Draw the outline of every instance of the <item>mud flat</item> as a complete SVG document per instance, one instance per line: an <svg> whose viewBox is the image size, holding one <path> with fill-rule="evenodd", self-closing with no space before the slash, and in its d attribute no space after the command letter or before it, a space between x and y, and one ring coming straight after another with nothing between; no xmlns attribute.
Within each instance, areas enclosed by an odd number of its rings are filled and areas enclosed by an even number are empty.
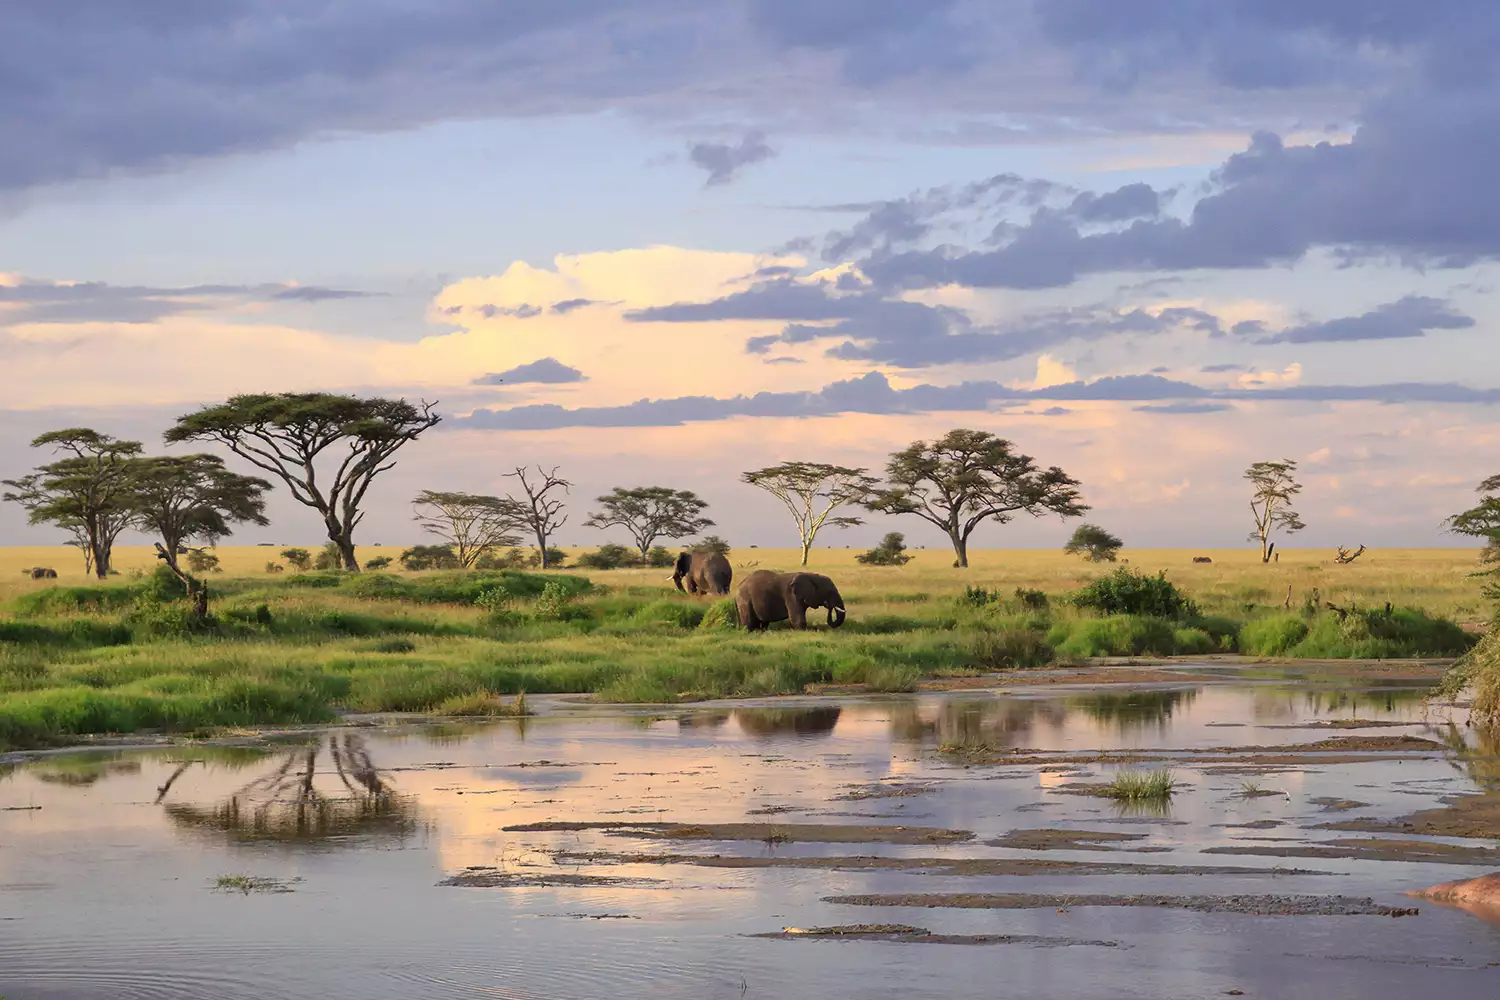
<svg viewBox="0 0 1500 1000"><path fill-rule="evenodd" d="M1321 825L1318 829L1378 833L1405 833L1423 835L1500 840L1500 792L1490 792L1482 794L1454 797L1441 807L1421 811L1395 820L1385 821L1358 818Z"/></svg>
<svg viewBox="0 0 1500 1000"><path fill-rule="evenodd" d="M564 832L599 830L606 835L667 840L751 841L785 843L884 843L905 845L967 842L975 837L971 831L914 826L737 823L691 825L672 823L627 823L603 821L571 822L564 821L513 825L501 828L506 832Z"/></svg>
<svg viewBox="0 0 1500 1000"><path fill-rule="evenodd" d="M1500 850L1427 841L1375 839L1371 838L1315 843L1283 843L1210 847L1203 850L1203 854L1318 859L1341 859L1437 863L1463 865L1500 866Z"/></svg>
<svg viewBox="0 0 1500 1000"><path fill-rule="evenodd" d="M1041 828L1012 830L1003 836L986 842L990 846L1033 851L1067 850L1084 851L1105 851L1122 850L1117 845L1145 840L1148 834L1131 834L1107 831L1068 830ZM1122 848L1127 851L1140 849Z"/></svg>
<svg viewBox="0 0 1500 1000"><path fill-rule="evenodd" d="M1117 947L1119 942L1033 935L967 935L934 933L926 928L897 924L856 924L825 927L804 928L786 927L782 931L748 935L757 938L782 940L847 941L854 940L922 944L986 945L1022 944L1037 947Z"/></svg>
<svg viewBox="0 0 1500 1000"><path fill-rule="evenodd" d="M926 908L1001 909L1066 909L1090 907L1128 907L1184 909L1198 912L1266 916L1355 916L1366 915L1396 917L1416 915L1418 908L1385 906L1368 898L1304 895L1221 895L1215 896L1009 894L942 893L938 894L887 894L824 896L824 902L849 905Z"/></svg>
<svg viewBox="0 0 1500 1000"><path fill-rule="evenodd" d="M485 867L474 867L441 881L437 885L444 886L487 888L565 887L646 887L662 885L662 880L643 878L628 878L575 874L543 874L527 872L514 872Z"/></svg>

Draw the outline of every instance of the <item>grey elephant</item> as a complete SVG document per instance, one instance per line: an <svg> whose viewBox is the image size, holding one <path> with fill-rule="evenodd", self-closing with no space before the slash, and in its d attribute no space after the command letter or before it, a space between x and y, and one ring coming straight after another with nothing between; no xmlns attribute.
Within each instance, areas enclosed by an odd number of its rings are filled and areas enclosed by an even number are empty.
<svg viewBox="0 0 1500 1000"><path fill-rule="evenodd" d="M803 629L807 627L806 612L808 608L822 607L827 609L827 624L837 629L845 620L844 602L835 584L826 576L807 572L779 573L769 570L757 570L741 583L737 593L737 605L740 622L748 631L764 630L770 622L787 620L793 628Z"/></svg>
<svg viewBox="0 0 1500 1000"><path fill-rule="evenodd" d="M683 551L678 557L672 578L674 585L681 591L697 595L706 594L729 595L732 579L732 567L724 555L714 552L691 552Z"/></svg>

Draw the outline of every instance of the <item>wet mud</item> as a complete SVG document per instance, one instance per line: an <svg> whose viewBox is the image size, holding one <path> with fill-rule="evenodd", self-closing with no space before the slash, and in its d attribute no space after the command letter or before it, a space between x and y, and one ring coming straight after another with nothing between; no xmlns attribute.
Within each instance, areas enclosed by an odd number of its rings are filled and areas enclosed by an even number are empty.
<svg viewBox="0 0 1500 1000"><path fill-rule="evenodd" d="M982 934L974 935L934 933L925 928L899 924L856 924L825 927L802 928L786 927L780 931L750 935L757 938L781 940L801 940L878 941L915 944L992 945L1020 944L1043 948L1084 946L1089 947L1119 947L1119 942L1024 934L1008 935Z"/></svg>
<svg viewBox="0 0 1500 1000"><path fill-rule="evenodd" d="M438 882L440 886L480 888L583 887L655 887L663 884L662 880L643 878L615 877L579 874L547 874L532 872L505 871L486 867L475 867Z"/></svg>
<svg viewBox="0 0 1500 1000"><path fill-rule="evenodd" d="M1404 833L1431 836L1500 840L1500 791L1485 794L1456 797L1437 808L1422 811L1392 820L1361 818L1323 824L1317 829L1378 833Z"/></svg>
<svg viewBox="0 0 1500 1000"><path fill-rule="evenodd" d="M567 832L598 830L606 835L664 840L756 841L772 843L823 843L954 844L973 840L974 834L970 831L914 826L840 825L777 823L727 823L696 825L671 823L626 823L602 821L574 822L563 821L514 825L501 828L506 832Z"/></svg>
<svg viewBox="0 0 1500 1000"><path fill-rule="evenodd" d="M1226 895L1210 896L983 893L943 893L939 894L884 894L832 896L823 898L825 902L848 905L929 908L990 909L1048 909L1062 910L1091 907L1173 908L1199 912L1264 916L1376 916L1399 917L1417 915L1416 907L1393 907L1376 903L1373 899L1339 896L1290 895Z"/></svg>
<svg viewBox="0 0 1500 1000"><path fill-rule="evenodd" d="M1207 847L1202 853L1216 855L1320 859L1341 859L1495 866L1500 864L1500 850L1465 846L1432 841L1372 839L1347 839L1331 842L1240 845Z"/></svg>
<svg viewBox="0 0 1500 1000"><path fill-rule="evenodd" d="M985 842L990 846L1035 851L1065 850L1080 851L1110 851L1123 849L1117 845L1146 840L1147 834L1131 834L1108 831L1099 831L1035 828L1012 830L1002 837Z"/></svg>

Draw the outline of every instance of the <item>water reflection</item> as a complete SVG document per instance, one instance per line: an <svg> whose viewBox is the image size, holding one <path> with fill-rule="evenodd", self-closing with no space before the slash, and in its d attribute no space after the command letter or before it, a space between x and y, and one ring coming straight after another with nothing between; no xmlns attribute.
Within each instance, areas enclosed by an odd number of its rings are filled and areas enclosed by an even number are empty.
<svg viewBox="0 0 1500 1000"><path fill-rule="evenodd" d="M375 766L363 737L355 734L335 735L323 741L283 752L277 765L217 804L199 805L166 801L175 782L198 761L182 761L158 790L157 803L162 804L167 816L179 827L223 834L235 841L278 841L287 843L336 842L338 838L370 837L405 838L417 828L415 799L397 793L388 775ZM318 761L325 748L335 776L346 794L330 794L317 786Z"/></svg>
<svg viewBox="0 0 1500 1000"><path fill-rule="evenodd" d="M107 756L80 754L59 757L32 767L30 773L32 777L49 784L64 787L86 788L111 775L138 774L142 768L139 760L122 760L113 755Z"/></svg>
<svg viewBox="0 0 1500 1000"><path fill-rule="evenodd" d="M1197 695L1196 688L1160 691L1100 692L1068 699L1068 707L1078 709L1100 724L1111 726L1121 735L1139 732L1148 728L1165 731L1176 708L1191 706Z"/></svg>
<svg viewBox="0 0 1500 1000"><path fill-rule="evenodd" d="M1068 714L1067 705L1058 701L1027 700L991 698L945 700L934 706L922 706L916 700L892 705L889 729L894 740L912 743L936 742L941 745L989 746L995 748L1018 746L1040 724L1060 728Z"/></svg>
<svg viewBox="0 0 1500 1000"><path fill-rule="evenodd" d="M834 731L843 710L836 706L817 707L785 709L736 709L732 714L739 728L748 735L758 738L767 738L786 734L806 737L830 735Z"/></svg>

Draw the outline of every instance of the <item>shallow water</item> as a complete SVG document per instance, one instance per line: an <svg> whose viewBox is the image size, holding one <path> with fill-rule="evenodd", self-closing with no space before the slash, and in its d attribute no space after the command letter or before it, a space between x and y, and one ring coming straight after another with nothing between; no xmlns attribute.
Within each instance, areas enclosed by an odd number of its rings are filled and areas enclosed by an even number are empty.
<svg viewBox="0 0 1500 1000"><path fill-rule="evenodd" d="M1299 744L1342 735L1417 735L1462 746L1462 731L1428 716L1417 691L1397 687L1357 690L1191 681L1174 689L1041 692L1034 696L959 695L692 708L666 716L564 707L541 717L480 724L347 730L261 748L206 747L52 755L0 770L0 997L21 998L542 997L1207 997L1241 989L1246 996L1404 998L1435 987L1450 998L1495 997L1500 975L1500 928L1457 910L1420 902L1418 916L1262 916L1146 906L974 909L846 905L825 898L856 894L967 893L1347 896L1410 907L1402 891L1500 868L1471 865L1203 853L1214 848L1268 848L1369 837L1308 828L1348 817L1397 818L1489 780L1495 765L1446 751L1406 752L1356 764L1302 760L1261 774L1236 768L1232 756L1166 754L1181 785L1167 810L1126 810L1066 786L1110 780L1112 763L1049 763L1049 757L1115 749L1170 750ZM1028 875L872 868L869 860L798 868L796 858L982 859L1103 863L1118 873L1052 871ZM916 925L938 935L990 935L982 945L752 936L772 931L865 923ZM802 842L804 825L926 827L973 832L958 843ZM1013 831L1041 828L1138 834L1140 839L1032 850L986 844ZM506 831L503 827L552 822L690 823L689 839L661 839L652 829ZM1021 765L965 765L944 743L1053 751ZM215 879L237 873L277 881L282 892L215 888ZM1410 725L1328 732L1308 724L1349 717ZM742 840L715 839L719 823L755 824ZM731 868L686 863L711 854L751 859ZM585 885L524 885L561 876L585 876ZM490 887L438 884L465 871ZM1186 873L1205 866L1250 871Z"/></svg>

